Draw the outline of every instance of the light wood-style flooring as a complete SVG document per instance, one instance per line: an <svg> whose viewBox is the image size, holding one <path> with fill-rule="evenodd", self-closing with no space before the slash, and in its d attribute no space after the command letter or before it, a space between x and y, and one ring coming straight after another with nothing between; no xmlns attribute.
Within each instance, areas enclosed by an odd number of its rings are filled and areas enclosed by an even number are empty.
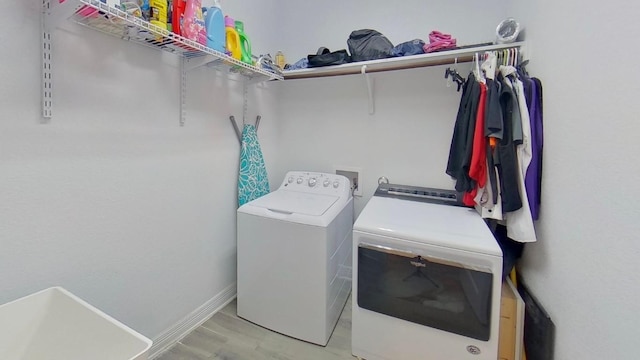
<svg viewBox="0 0 640 360"><path fill-rule="evenodd" d="M214 359L237 360L245 359L250 360L321 360L356 359L351 354L351 298L349 298L336 327L327 346L324 347L298 340L269 330L237 317L235 300L214 315L177 344L160 356L157 360L206 360Z"/></svg>

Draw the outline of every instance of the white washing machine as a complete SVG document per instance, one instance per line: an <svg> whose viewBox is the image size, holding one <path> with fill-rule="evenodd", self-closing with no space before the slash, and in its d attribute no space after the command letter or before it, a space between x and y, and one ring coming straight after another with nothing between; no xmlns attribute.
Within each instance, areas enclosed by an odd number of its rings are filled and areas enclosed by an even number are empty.
<svg viewBox="0 0 640 360"><path fill-rule="evenodd" d="M414 359L437 360L449 359L462 360L497 360L498 347L502 270L502 251L486 224L473 208L462 207L457 193L453 191L386 184L381 184L375 194L366 205L354 225L352 320L352 355L369 360L393 360Z"/></svg>
<svg viewBox="0 0 640 360"><path fill-rule="evenodd" d="M349 180L345 177L333 174L294 171L288 173L280 187L271 193L241 206L237 212L238 295L237 302L238 316L267 328L286 335L323 346L327 344L351 290L351 265L353 206Z"/></svg>

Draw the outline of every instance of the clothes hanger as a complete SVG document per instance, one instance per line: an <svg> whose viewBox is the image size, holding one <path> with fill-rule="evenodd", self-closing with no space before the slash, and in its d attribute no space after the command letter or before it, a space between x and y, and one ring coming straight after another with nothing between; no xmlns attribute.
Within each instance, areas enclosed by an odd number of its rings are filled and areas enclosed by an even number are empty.
<svg viewBox="0 0 640 360"><path fill-rule="evenodd" d="M475 76L477 81L482 83L486 83L486 80L483 73L481 71L479 61L480 55L477 53L476 52L474 56L475 66L475 70L474 68L475 74L474 73Z"/></svg>
<svg viewBox="0 0 640 360"><path fill-rule="evenodd" d="M528 66L529 60L524 60L517 67L519 72L526 77L529 77L528 71L526 69L527 64Z"/></svg>
<svg viewBox="0 0 640 360"><path fill-rule="evenodd" d="M445 71L445 79L447 79L447 87L450 87L452 81L457 83L457 91L459 92L466 81L466 79L464 78L458 73L457 68L457 63L458 59L456 58L455 58L454 63L454 68L448 67ZM451 80L448 79L450 78Z"/></svg>
<svg viewBox="0 0 640 360"><path fill-rule="evenodd" d="M454 68L448 67L445 71L446 86L449 88L450 87L451 87L452 80L454 79L454 74L457 72L456 67L458 59L457 60L457 56L454 60Z"/></svg>
<svg viewBox="0 0 640 360"><path fill-rule="evenodd" d="M475 66L477 61L476 60L477 53L476 52L473 56L472 61L472 66L471 71L474 76L476 79L477 81L479 74L478 76L478 71Z"/></svg>
<svg viewBox="0 0 640 360"><path fill-rule="evenodd" d="M496 52L485 52L484 56L483 56L485 59L481 66L481 68L484 72L485 78L493 80L495 79L496 67L496 61L497 57Z"/></svg>
<svg viewBox="0 0 640 360"><path fill-rule="evenodd" d="M456 57L454 61L454 72L453 77L454 75L454 81L456 81L457 85L457 91L459 92L464 84L466 83L466 79L460 75L457 69L458 58Z"/></svg>

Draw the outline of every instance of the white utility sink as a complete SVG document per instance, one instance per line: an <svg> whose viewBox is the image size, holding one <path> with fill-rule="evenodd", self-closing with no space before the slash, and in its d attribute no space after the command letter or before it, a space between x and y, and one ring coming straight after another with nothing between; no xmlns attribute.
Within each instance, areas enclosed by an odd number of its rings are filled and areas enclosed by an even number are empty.
<svg viewBox="0 0 640 360"><path fill-rule="evenodd" d="M148 339L72 294L61 287L52 287L5 304L0 306L0 359L5 360L147 360L152 341Z"/></svg>

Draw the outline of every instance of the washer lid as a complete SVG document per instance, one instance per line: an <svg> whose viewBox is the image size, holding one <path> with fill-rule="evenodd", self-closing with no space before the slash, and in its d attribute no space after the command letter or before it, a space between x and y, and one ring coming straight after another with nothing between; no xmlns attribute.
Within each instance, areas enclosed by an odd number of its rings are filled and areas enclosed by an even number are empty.
<svg viewBox="0 0 640 360"><path fill-rule="evenodd" d="M300 214L314 216L322 216L340 197L320 194L314 194L292 191L282 190L278 190L261 197L247 204L247 205L264 208L276 212L291 214Z"/></svg>
<svg viewBox="0 0 640 360"><path fill-rule="evenodd" d="M354 231L358 231L375 234L445 247L464 250L492 255L501 256L502 252L493 235L483 220L474 209L454 206L419 202L374 196L369 201L357 219L353 227Z"/></svg>

